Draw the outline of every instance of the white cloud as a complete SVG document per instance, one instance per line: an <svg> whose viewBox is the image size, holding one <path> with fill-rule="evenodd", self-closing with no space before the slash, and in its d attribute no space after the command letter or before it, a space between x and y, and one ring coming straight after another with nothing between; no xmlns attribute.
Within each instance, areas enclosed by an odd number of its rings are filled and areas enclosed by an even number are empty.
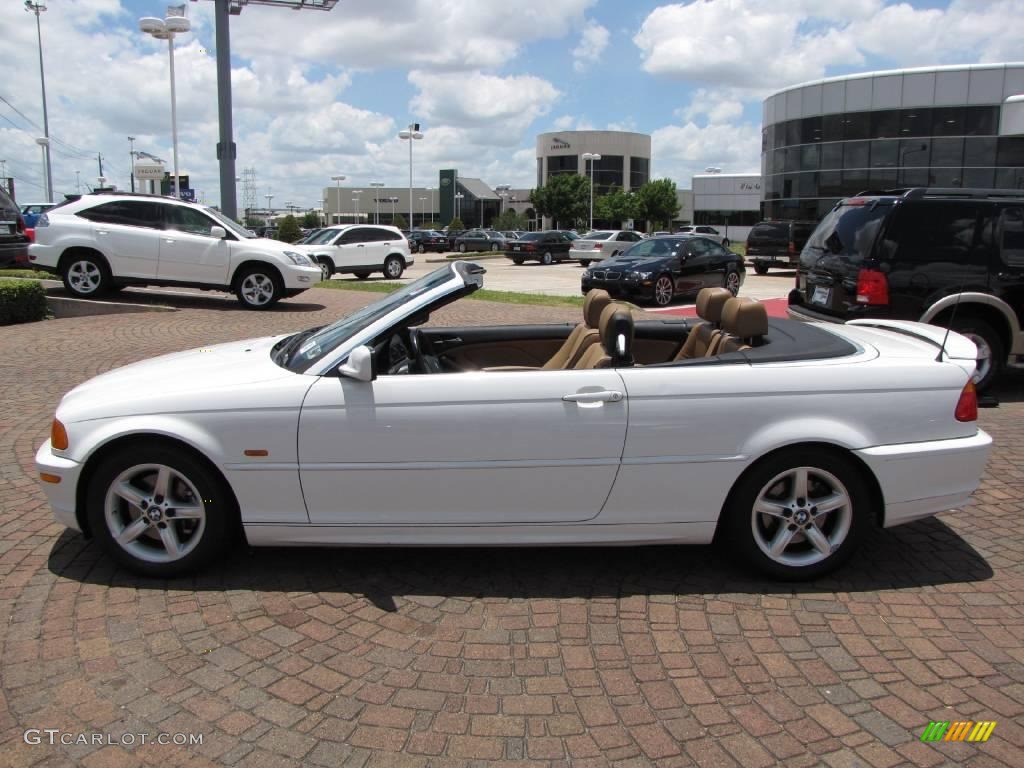
<svg viewBox="0 0 1024 768"><path fill-rule="evenodd" d="M689 188L692 176L712 165L720 167L727 173L758 173L760 169L760 128L749 123L739 125L719 124L700 127L691 121L681 125L672 125L657 129L652 134L652 178L667 177L673 179L680 188Z"/></svg>
<svg viewBox="0 0 1024 768"><path fill-rule="evenodd" d="M707 123L726 123L741 117L743 112L742 93L738 93L735 89L711 90L701 88L694 93L688 106L680 110L676 110L676 114L688 121L706 117Z"/></svg>
<svg viewBox="0 0 1024 768"><path fill-rule="evenodd" d="M608 29L595 21L589 20L583 29L579 42L572 52L575 72L583 72L589 64L598 61L608 44L610 36Z"/></svg>

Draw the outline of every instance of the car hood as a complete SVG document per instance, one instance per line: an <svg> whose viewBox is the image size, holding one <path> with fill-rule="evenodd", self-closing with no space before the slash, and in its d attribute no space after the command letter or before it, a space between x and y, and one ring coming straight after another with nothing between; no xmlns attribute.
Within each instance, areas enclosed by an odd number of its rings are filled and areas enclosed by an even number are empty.
<svg viewBox="0 0 1024 768"><path fill-rule="evenodd" d="M288 380L309 379L279 366L271 359L270 350L283 336L273 336L203 347L156 357L118 368L88 380L65 395L58 409L58 417L65 423L118 416L203 409L215 410L236 405L244 398L244 390Z"/></svg>
<svg viewBox="0 0 1024 768"><path fill-rule="evenodd" d="M664 267L665 258L654 258L649 257L643 258L627 258L619 257L605 260L594 266L595 269L612 269L624 271L639 271L659 269Z"/></svg>

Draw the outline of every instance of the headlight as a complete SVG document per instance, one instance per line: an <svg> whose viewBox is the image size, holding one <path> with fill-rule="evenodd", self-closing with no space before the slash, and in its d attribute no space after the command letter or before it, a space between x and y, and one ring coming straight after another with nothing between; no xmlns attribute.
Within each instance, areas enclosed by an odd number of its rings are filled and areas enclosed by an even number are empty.
<svg viewBox="0 0 1024 768"><path fill-rule="evenodd" d="M652 272L631 272L626 275L627 280L646 280L651 278L653 274Z"/></svg>
<svg viewBox="0 0 1024 768"><path fill-rule="evenodd" d="M306 256L297 252L285 251L284 255L290 259L293 264L301 266L311 266L312 264L311 260Z"/></svg>

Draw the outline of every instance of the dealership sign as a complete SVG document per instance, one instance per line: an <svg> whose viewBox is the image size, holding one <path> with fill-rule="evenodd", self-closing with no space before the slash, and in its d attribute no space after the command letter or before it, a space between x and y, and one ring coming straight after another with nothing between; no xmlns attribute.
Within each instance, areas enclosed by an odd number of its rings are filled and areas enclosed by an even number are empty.
<svg viewBox="0 0 1024 768"><path fill-rule="evenodd" d="M134 167L134 175L137 180L163 180L165 173L164 166L160 164L148 163L137 163Z"/></svg>
<svg viewBox="0 0 1024 768"><path fill-rule="evenodd" d="M565 141L558 137L554 137L550 148L553 150L567 149L571 149L570 143Z"/></svg>

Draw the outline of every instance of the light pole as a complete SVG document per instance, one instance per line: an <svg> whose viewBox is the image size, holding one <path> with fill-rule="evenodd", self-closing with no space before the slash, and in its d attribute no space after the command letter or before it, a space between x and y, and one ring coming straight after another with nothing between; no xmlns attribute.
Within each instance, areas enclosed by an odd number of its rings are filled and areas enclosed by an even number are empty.
<svg viewBox="0 0 1024 768"><path fill-rule="evenodd" d="M153 17L145 17L139 20L140 30L159 40L167 39L168 43L170 74L172 135L173 164L175 183L175 197L180 199L180 181L178 159L176 116L176 101L174 63L174 38L176 34L189 31L190 23L188 19L182 16L168 16L165 20Z"/></svg>
<svg viewBox="0 0 1024 768"><path fill-rule="evenodd" d="M41 147L42 153L43 174L44 178L47 178L49 173L49 139L46 137L39 137L34 141ZM47 188L47 202L53 202L49 186Z"/></svg>
<svg viewBox="0 0 1024 768"><path fill-rule="evenodd" d="M426 196L419 196L420 205L421 209L421 227L425 220L425 205L424 201L428 199ZM410 223L410 229L413 228Z"/></svg>
<svg viewBox="0 0 1024 768"><path fill-rule="evenodd" d="M76 194L80 194L80 170L75 170L76 178Z"/></svg>
<svg viewBox="0 0 1024 768"><path fill-rule="evenodd" d="M392 214L391 225L394 225L396 213L395 208L397 202L399 197L393 196L388 198L392 205Z"/></svg>
<svg viewBox="0 0 1024 768"><path fill-rule="evenodd" d="M456 193L454 196L456 203L456 218L459 218L461 221L461 201L464 196L464 193Z"/></svg>
<svg viewBox="0 0 1024 768"><path fill-rule="evenodd" d="M398 137L409 142L409 209L410 219L409 226L412 227L413 213L413 199L412 195L413 183L413 141L423 139L423 133L420 132L418 123L410 123L407 129L399 132Z"/></svg>
<svg viewBox="0 0 1024 768"><path fill-rule="evenodd" d="M359 189L355 190L352 190L353 212L353 224L358 223L358 207L360 196L363 190Z"/></svg>
<svg viewBox="0 0 1024 768"><path fill-rule="evenodd" d="M135 156L134 149L134 145L135 137L131 136L127 136L130 146L130 166L131 192L135 193L134 163Z"/></svg>
<svg viewBox="0 0 1024 768"><path fill-rule="evenodd" d="M428 194L429 205L431 212L431 218L430 216L431 223L434 223L434 219L433 215L434 211L434 188L431 186L427 186L426 190Z"/></svg>
<svg viewBox="0 0 1024 768"><path fill-rule="evenodd" d="M272 200L274 196L273 194L266 194L264 196L267 201L267 205L268 215L267 223L269 224L273 217Z"/></svg>
<svg viewBox="0 0 1024 768"><path fill-rule="evenodd" d="M37 23L37 36L42 97L43 119L43 137L47 140L46 144L40 144L43 148L44 159L47 202L53 202L53 189L50 156L47 103L46 98L41 33L40 13L47 10L45 3L31 0L25 0L24 9L35 14Z"/></svg>
<svg viewBox="0 0 1024 768"><path fill-rule="evenodd" d="M339 225L341 222L341 206L340 187L341 181L345 180L347 176L339 174L331 176L331 180L336 181L337 187L338 212L337 216Z"/></svg>
<svg viewBox="0 0 1024 768"><path fill-rule="evenodd" d="M372 182L368 185L374 189L375 213L375 224L379 226L379 190L384 187L384 183L380 182Z"/></svg>
<svg viewBox="0 0 1024 768"><path fill-rule="evenodd" d="M594 161L601 159L601 155L596 153L588 153L590 152L581 154L584 161L590 161L590 195L589 218L589 226L590 230L593 230L593 209L594 169L593 165Z"/></svg>

